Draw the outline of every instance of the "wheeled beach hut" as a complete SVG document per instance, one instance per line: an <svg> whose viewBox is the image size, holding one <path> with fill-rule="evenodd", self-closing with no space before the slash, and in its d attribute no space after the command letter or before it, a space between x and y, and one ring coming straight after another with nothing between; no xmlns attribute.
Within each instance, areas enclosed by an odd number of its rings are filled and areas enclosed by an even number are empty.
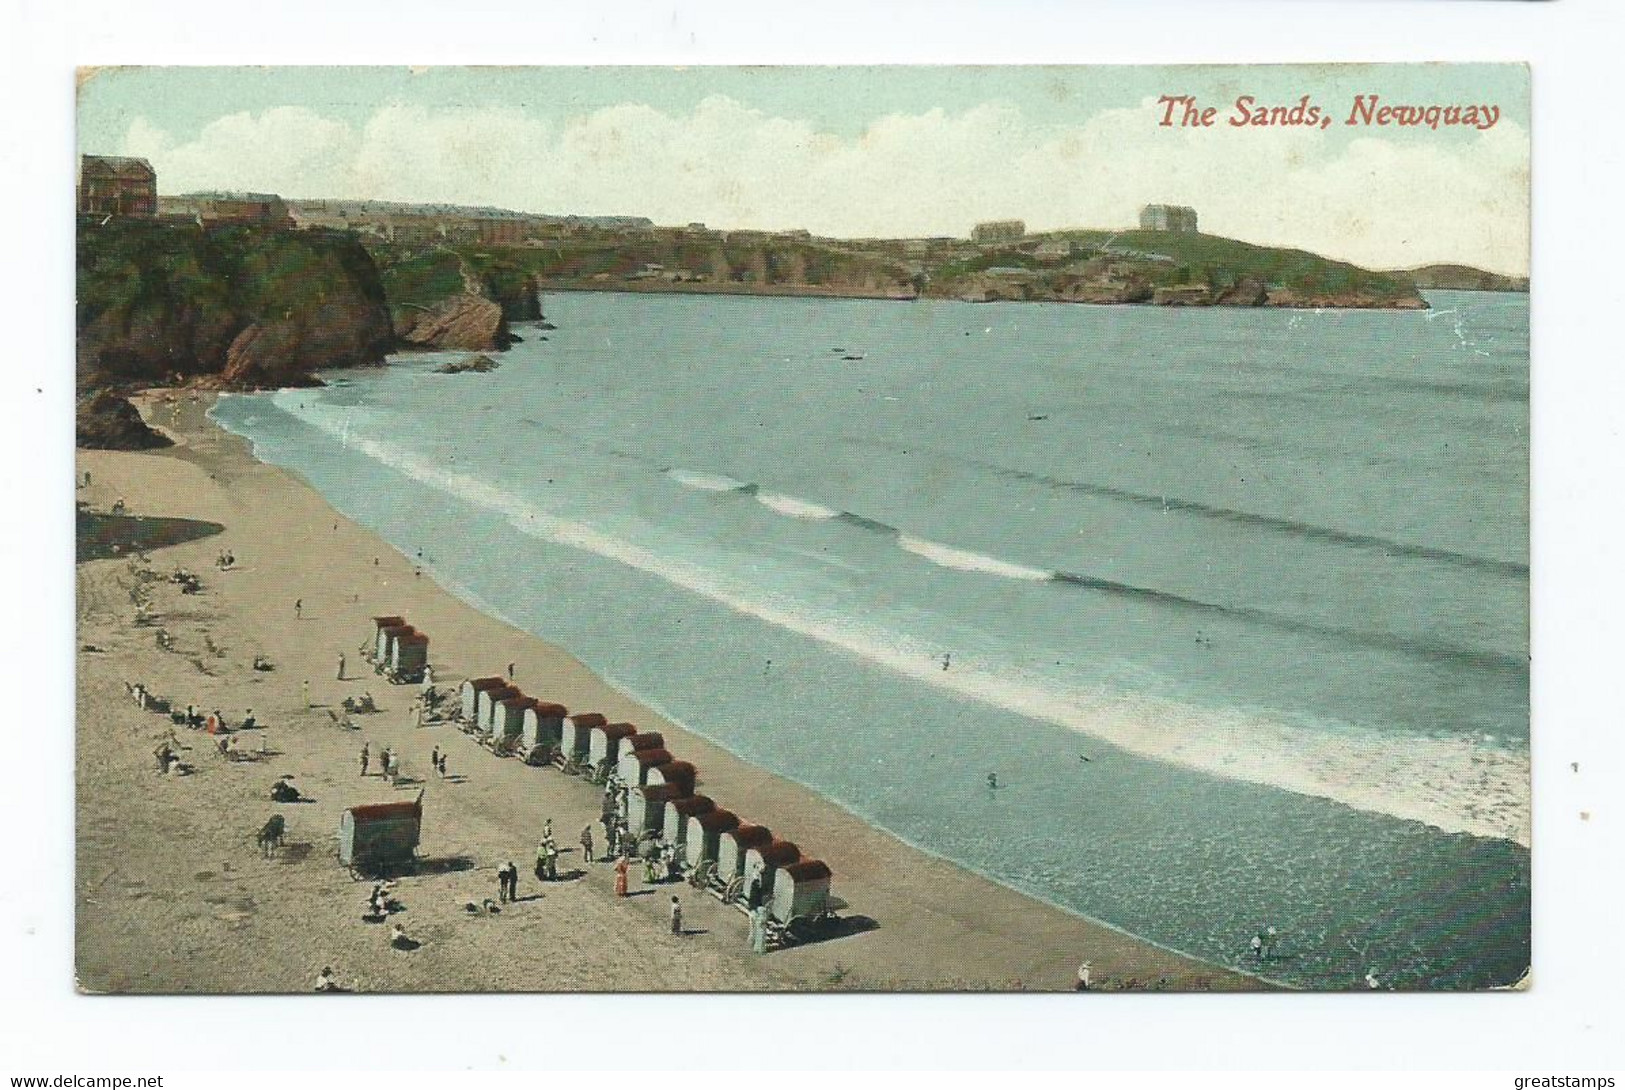
<svg viewBox="0 0 1625 1090"><path fill-rule="evenodd" d="M674 760L663 764L652 767L648 770L645 782L650 786L675 785L683 788L685 794L690 794L694 791L697 781L697 770L690 762Z"/></svg>
<svg viewBox="0 0 1625 1090"><path fill-rule="evenodd" d="M801 855L797 845L790 841L774 839L769 844L752 847L746 851L742 876L747 890L754 879L760 879L764 896L773 889L774 873L778 868L800 861Z"/></svg>
<svg viewBox="0 0 1625 1090"><path fill-rule="evenodd" d="M462 720L471 723L477 722L478 704L478 696L480 692L505 687L506 682L498 677L483 677L465 680L460 686Z"/></svg>
<svg viewBox="0 0 1625 1090"><path fill-rule="evenodd" d="M769 902L769 914L772 919L787 925L797 917L818 917L829 911L831 872L829 867L820 860L804 860L779 867L774 875Z"/></svg>
<svg viewBox="0 0 1625 1090"><path fill-rule="evenodd" d="M505 683L502 687L483 690L478 693L476 701L476 723L482 731L492 731L496 707L501 701L524 695L517 687Z"/></svg>
<svg viewBox="0 0 1625 1090"><path fill-rule="evenodd" d="M634 788L629 792L627 823L632 835L636 838L647 832L665 833L666 806L670 802L688 795L683 789L674 785Z"/></svg>
<svg viewBox="0 0 1625 1090"><path fill-rule="evenodd" d="M381 629L379 634L378 657L375 667L377 671L381 672L389 668L394 656L397 641L401 636L412 634L416 630L410 625L403 623Z"/></svg>
<svg viewBox="0 0 1625 1090"><path fill-rule="evenodd" d="M697 867L717 859L722 835L740 825L740 819L730 811L718 808L688 817L684 848L685 858L690 867Z"/></svg>
<svg viewBox="0 0 1625 1090"><path fill-rule="evenodd" d="M620 757L620 741L639 732L637 728L629 723L604 723L593 727L589 730L589 762L595 768L603 761L608 760L613 768Z"/></svg>
<svg viewBox="0 0 1625 1090"><path fill-rule="evenodd" d="M424 633L408 628L408 631L397 634L390 645L388 662L391 680L400 683L416 683L421 681L428 665L429 637Z"/></svg>
<svg viewBox="0 0 1625 1090"><path fill-rule="evenodd" d="M520 695L495 701L492 706L491 721L491 730L496 740L516 739L522 734L524 714L535 704L534 699Z"/></svg>
<svg viewBox="0 0 1625 1090"><path fill-rule="evenodd" d="M627 740L623 738L621 755L616 765L617 772L621 780L629 787L641 786L647 783L650 769L658 765L668 764L673 760L671 754L663 748L631 750L626 747Z"/></svg>
<svg viewBox="0 0 1625 1090"><path fill-rule="evenodd" d="M607 720L601 713L587 712L566 716L563 720L559 744L560 752L565 761L583 762L588 758L590 743L590 732L592 728L607 724Z"/></svg>
<svg viewBox="0 0 1625 1090"><path fill-rule="evenodd" d="M561 705L536 699L524 713L521 731L521 743L527 751L539 745L559 747L567 709Z"/></svg>
<svg viewBox="0 0 1625 1090"><path fill-rule="evenodd" d="M719 839L716 859L718 876L725 883L734 878L742 877L746 853L752 848L768 846L773 840L771 832L767 827L743 822L734 828L722 834Z"/></svg>
<svg viewBox="0 0 1625 1090"><path fill-rule="evenodd" d="M386 661L386 649L383 634L385 629L402 626L407 623L404 618L399 616L390 615L372 617L373 629L369 643L372 649L371 658L374 663L382 663Z"/></svg>
<svg viewBox="0 0 1625 1090"><path fill-rule="evenodd" d="M687 837L689 818L713 811L715 807L714 801L705 796L685 795L667 800L662 825L663 836L681 851L685 846Z"/></svg>
<svg viewBox="0 0 1625 1090"><path fill-rule="evenodd" d="M341 815L339 855L341 863L358 873L387 873L410 866L420 839L423 795L421 790L414 801L352 806Z"/></svg>

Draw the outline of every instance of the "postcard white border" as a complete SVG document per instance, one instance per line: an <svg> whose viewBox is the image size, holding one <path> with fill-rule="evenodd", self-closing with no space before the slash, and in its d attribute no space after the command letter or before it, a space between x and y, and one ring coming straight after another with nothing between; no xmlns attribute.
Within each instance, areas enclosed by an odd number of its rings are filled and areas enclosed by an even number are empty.
<svg viewBox="0 0 1625 1090"><path fill-rule="evenodd" d="M1361 1069L1399 1066L1572 1072L1620 1065L1622 964L1614 919L1622 902L1620 605L1621 396L1625 373L1615 326L1623 313L1618 216L1605 195L1625 191L1612 99L1625 12L1614 0L1451 2L1447 0L1177 0L1067 4L1037 2L606 4L565 8L508 0L478 3L478 19L423 1L290 0L274 5L86 1L8 6L0 17L8 151L1 182L12 217L4 290L14 334L0 395L8 524L0 555L20 608L0 635L0 670L9 704L0 820L0 1074L202 1069L780 1066L768 1052L700 1054L686 1045L642 1055L608 1049L596 1056L527 1027L550 1022L543 1009L637 1018L682 1003L735 1026L740 1040L794 1040L795 1066ZM91 63L1068 63L1289 63L1336 61L1529 61L1533 64L1534 232L1532 337L1536 985L1528 995L1155 997L1090 1002L1076 997L576 997L356 998L336 1007L308 999L88 999L72 994L72 677L72 530L65 486L72 473L72 67ZM381 1034L396 1043L388 1061L363 1043ZM425 1076L388 1076L395 1085L430 1086Z"/></svg>

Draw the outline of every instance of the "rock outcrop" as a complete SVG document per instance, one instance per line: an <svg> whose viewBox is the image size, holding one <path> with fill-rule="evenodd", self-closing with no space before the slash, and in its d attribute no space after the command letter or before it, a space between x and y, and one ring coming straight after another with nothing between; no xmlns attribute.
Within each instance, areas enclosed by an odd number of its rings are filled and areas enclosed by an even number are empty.
<svg viewBox="0 0 1625 1090"><path fill-rule="evenodd" d="M103 388L89 391L80 395L76 405L76 446L87 449L142 450L172 446L171 440L148 426L133 405L123 396L112 390Z"/></svg>
<svg viewBox="0 0 1625 1090"><path fill-rule="evenodd" d="M496 370L500 365L488 356L481 354L444 364L436 369L437 374L486 373Z"/></svg>
<svg viewBox="0 0 1625 1090"><path fill-rule="evenodd" d="M316 231L294 232L240 228L212 230L173 224L114 221L103 225L81 225L78 238L77 351L81 386L162 382L177 378L206 378L226 387L307 384L314 370L381 363L392 339L381 279L371 259L353 235Z"/></svg>
<svg viewBox="0 0 1625 1090"><path fill-rule="evenodd" d="M410 346L447 350L492 351L506 347L510 340L501 304L479 295L466 293L444 299L430 307L396 306L393 317L394 333L399 340Z"/></svg>

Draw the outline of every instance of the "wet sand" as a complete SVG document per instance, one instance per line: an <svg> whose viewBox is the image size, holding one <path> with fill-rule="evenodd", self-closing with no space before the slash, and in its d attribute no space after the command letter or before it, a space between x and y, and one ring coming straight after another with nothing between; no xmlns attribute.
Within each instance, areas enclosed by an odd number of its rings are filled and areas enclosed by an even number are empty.
<svg viewBox="0 0 1625 1090"><path fill-rule="evenodd" d="M905 844L814 794L688 733L614 690L563 651L463 604L376 536L342 517L299 478L253 460L245 443L206 420L207 396L165 391L143 401L143 410L178 446L150 453L79 451L80 503L103 512L123 498L126 515L175 519L146 557L159 576L183 566L202 577L202 593L184 595L177 583L142 581L110 522L78 565L77 958L79 986L91 992L308 992L320 968L331 964L341 985L358 991L1071 990L1079 961L1090 960L1097 990L1255 990L1260 982L1158 948L1022 895ZM613 897L611 868L581 861L577 834L598 816L599 790L581 780L496 756L449 723L414 728L409 709L417 687L395 687L373 674L357 652L377 614L399 614L428 635L437 686L507 669L524 693L661 732L674 755L699 767L699 792L828 862L853 929L839 938L757 956L749 952L744 914L682 884L643 886L635 867L630 898ZM418 948L392 950L385 926L361 921L368 887L337 863L339 814L358 803L409 799L425 792L421 868L398 884L399 921ZM220 756L204 733L177 729L191 776L158 775L152 751L170 732L169 718L137 708L124 686L138 681L182 708L218 709L235 725L250 707L263 729L237 732L239 760ZM496 898L496 869L511 859L520 868L520 901L496 915L467 913L464 903ZM399 752L408 781L392 788L376 775L358 775L361 742ZM567 880L538 883L530 873L545 820L552 819ZM273 812L286 816L289 842L272 859L262 858L253 835ZM369 690L380 713L355 717L359 732L338 729L328 712ZM313 802L275 805L267 791L285 773ZM687 935L670 935L666 916L673 892L681 898ZM135 586L148 590L152 625L135 625ZM432 747L448 753L448 779L430 771ZM237 565L222 573L212 563L226 549ZM276 664L270 673L250 668L256 653ZM336 678L339 654L347 656L348 681Z"/></svg>

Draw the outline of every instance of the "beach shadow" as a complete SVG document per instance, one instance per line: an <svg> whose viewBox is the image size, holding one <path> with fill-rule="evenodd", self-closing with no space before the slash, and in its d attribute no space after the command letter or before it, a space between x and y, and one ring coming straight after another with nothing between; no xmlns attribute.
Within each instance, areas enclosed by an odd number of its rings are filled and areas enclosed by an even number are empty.
<svg viewBox="0 0 1625 1090"><path fill-rule="evenodd" d="M393 784L397 789L411 786L420 785L426 782L426 780L404 776L397 776Z"/></svg>
<svg viewBox="0 0 1625 1090"><path fill-rule="evenodd" d="M539 892L514 898L511 903L519 903L543 900L544 894Z"/></svg>
<svg viewBox="0 0 1625 1090"><path fill-rule="evenodd" d="M128 556L132 551L146 551L190 542L221 533L226 527L212 522L175 518L107 514L88 511L80 506L76 512L76 557L79 562Z"/></svg>
<svg viewBox="0 0 1625 1090"><path fill-rule="evenodd" d="M419 949L423 943L409 938L400 938L391 940L391 947L398 950L409 951Z"/></svg>
<svg viewBox="0 0 1625 1090"><path fill-rule="evenodd" d="M818 945L878 930L882 927L879 922L871 917L859 915L837 917L816 933L800 939L798 945Z"/></svg>
<svg viewBox="0 0 1625 1090"><path fill-rule="evenodd" d="M419 875L435 875L467 871L475 868L475 862L471 857L463 855L441 857L417 860L414 872Z"/></svg>
<svg viewBox="0 0 1625 1090"><path fill-rule="evenodd" d="M645 889L631 890L625 895L629 898L648 895L652 895L658 891L651 888L643 888Z"/></svg>
<svg viewBox="0 0 1625 1090"><path fill-rule="evenodd" d="M681 930L677 933L681 936L696 936L705 935L710 932L706 929L692 929L686 928Z"/></svg>
<svg viewBox="0 0 1625 1090"><path fill-rule="evenodd" d="M296 843L283 843L278 857L280 862L286 865L293 865L303 862L313 852L313 845L307 842L300 842Z"/></svg>

